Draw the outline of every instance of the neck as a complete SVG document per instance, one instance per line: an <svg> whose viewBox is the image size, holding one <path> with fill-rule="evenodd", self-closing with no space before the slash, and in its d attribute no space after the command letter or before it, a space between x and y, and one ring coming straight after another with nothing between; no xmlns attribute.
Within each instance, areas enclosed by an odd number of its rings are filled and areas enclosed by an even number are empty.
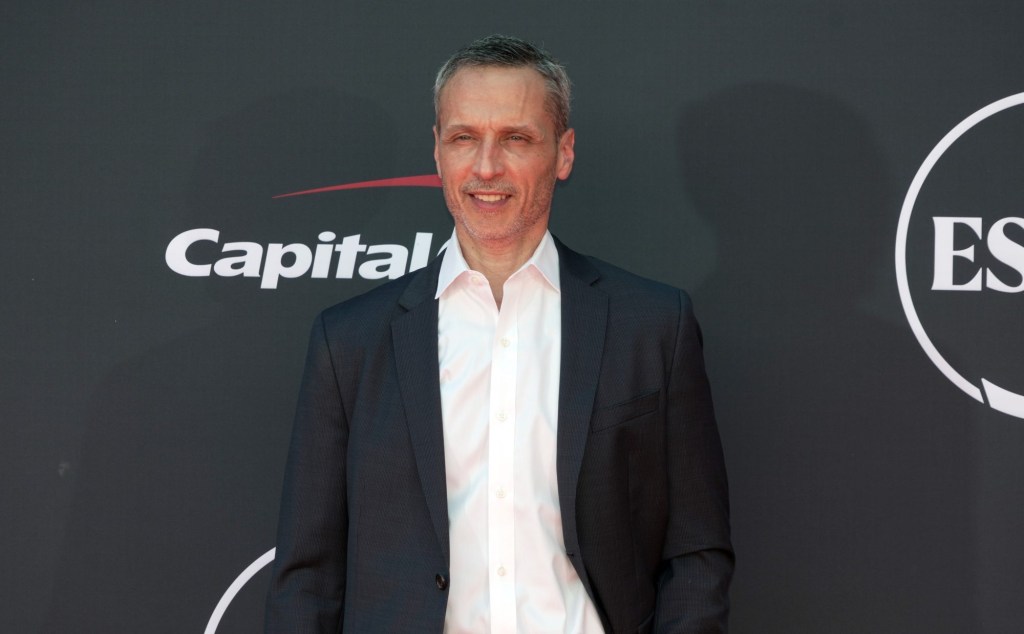
<svg viewBox="0 0 1024 634"><path fill-rule="evenodd" d="M546 232L546 227L538 236L525 239L504 241L500 243L483 243L464 236L457 228L456 232L463 255L470 268L483 274L488 281L492 293L499 308L502 300L504 282L532 256Z"/></svg>

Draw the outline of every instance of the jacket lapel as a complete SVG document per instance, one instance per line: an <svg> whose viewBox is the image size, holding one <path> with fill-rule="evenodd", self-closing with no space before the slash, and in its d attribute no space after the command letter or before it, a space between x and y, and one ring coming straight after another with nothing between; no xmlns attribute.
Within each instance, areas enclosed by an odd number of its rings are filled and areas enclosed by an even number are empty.
<svg viewBox="0 0 1024 634"><path fill-rule="evenodd" d="M447 566L450 560L448 516L443 431L439 385L437 335L438 305L434 297L441 258L438 257L412 280L399 300L400 306L406 310L392 321L392 336L399 386L420 480L431 519Z"/></svg>
<svg viewBox="0 0 1024 634"><path fill-rule="evenodd" d="M569 249L556 239L560 257L560 276L562 299L562 336L558 415L556 470L564 540L567 554L589 591L589 580L580 557L576 518L576 493L597 387L603 353L608 309L608 296L595 286L599 273L583 256Z"/></svg>

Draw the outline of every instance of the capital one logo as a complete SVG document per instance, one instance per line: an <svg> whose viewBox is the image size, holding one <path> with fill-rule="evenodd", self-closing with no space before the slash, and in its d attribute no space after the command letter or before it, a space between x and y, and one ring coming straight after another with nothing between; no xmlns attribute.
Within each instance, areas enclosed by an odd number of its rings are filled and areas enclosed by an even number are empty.
<svg viewBox="0 0 1024 634"><path fill-rule="evenodd" d="M232 239L222 240L221 232L216 228L203 227L184 231L171 239L165 250L165 264L174 272L185 277L236 277L259 278L261 289L276 289L282 280L306 276L316 279L393 279L426 266L431 255L432 233L416 232L411 249L401 244L363 244L361 234L340 237L333 231L318 232L316 244L272 242L268 244ZM284 198L344 190L387 187L441 187L440 180L435 174L342 184L279 195L273 198ZM197 245L219 247L219 253L213 258L202 259L193 254Z"/></svg>
<svg viewBox="0 0 1024 634"><path fill-rule="evenodd" d="M1024 92L1003 99L982 108L953 128L931 151L913 179L902 208L896 238L896 274L901 301L911 329L930 360L958 389L995 410L1024 419Z"/></svg>

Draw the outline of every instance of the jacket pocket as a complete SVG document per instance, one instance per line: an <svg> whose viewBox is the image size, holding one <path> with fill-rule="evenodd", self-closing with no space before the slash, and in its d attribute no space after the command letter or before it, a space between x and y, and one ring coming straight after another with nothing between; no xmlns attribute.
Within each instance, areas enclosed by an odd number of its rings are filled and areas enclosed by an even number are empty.
<svg viewBox="0 0 1024 634"><path fill-rule="evenodd" d="M591 426L591 434L627 423L658 410L660 401L660 390L655 390L635 397L620 403L596 409L592 417Z"/></svg>
<svg viewBox="0 0 1024 634"><path fill-rule="evenodd" d="M644 620L637 629L637 634L648 634L653 631L654 617L655 613L653 610Z"/></svg>

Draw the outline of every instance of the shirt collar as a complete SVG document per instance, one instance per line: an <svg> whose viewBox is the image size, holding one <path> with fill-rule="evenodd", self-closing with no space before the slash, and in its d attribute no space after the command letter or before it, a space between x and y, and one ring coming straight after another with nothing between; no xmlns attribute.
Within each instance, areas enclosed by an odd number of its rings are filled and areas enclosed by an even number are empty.
<svg viewBox="0 0 1024 634"><path fill-rule="evenodd" d="M544 279L556 292L560 292L559 262L557 248L549 231L545 231L544 235L531 257L513 275L529 267L536 269ZM454 229L452 235L445 245L439 274L435 299L440 298L458 277L471 270L464 257Z"/></svg>

